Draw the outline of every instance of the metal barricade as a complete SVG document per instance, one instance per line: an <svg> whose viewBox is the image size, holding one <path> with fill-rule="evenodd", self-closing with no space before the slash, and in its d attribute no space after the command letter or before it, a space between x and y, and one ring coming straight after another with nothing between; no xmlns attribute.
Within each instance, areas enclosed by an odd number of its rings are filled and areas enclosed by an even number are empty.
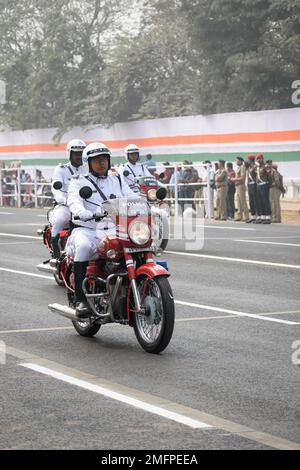
<svg viewBox="0 0 300 470"><path fill-rule="evenodd" d="M163 183L168 189L168 196L164 201L169 203L172 214L176 217L183 213L184 209L187 207L193 207L199 217L204 217L205 213L208 218L213 218L213 189L211 186L213 181L212 174L209 168L205 169L201 163L184 165L184 170L182 170L182 164L177 164L171 165L163 165L164 170L168 169L172 169L172 175L168 183ZM184 182L185 177L184 172L187 168L191 168L198 181L192 182ZM163 182L162 172L156 174L159 180Z"/></svg>
<svg viewBox="0 0 300 470"><path fill-rule="evenodd" d="M37 208L50 207L52 204L53 197L51 189L51 182L47 180L43 176L41 170L34 168L27 168L25 169L20 167L18 168L5 168L0 169L0 206L17 207L32 207ZM43 170L49 170L48 173L53 172L53 168L43 168Z"/></svg>

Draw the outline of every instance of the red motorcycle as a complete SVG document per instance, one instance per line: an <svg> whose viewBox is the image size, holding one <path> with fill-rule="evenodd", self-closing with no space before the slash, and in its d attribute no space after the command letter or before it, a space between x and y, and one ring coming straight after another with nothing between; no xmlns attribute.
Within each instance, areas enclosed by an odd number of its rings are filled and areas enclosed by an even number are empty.
<svg viewBox="0 0 300 470"><path fill-rule="evenodd" d="M43 243L47 248L51 258L36 266L40 272L52 273L56 282L59 286L63 286L64 282L61 276L60 268L61 266L61 262L53 257L53 251L51 243L52 233L52 222L51 220L56 203L54 206L48 210L47 214L47 218L48 222L43 229L38 229L36 234L43 236ZM65 229L59 232L59 237L58 244L61 254L62 258L68 238L70 234L69 228L65 228ZM54 182L54 189L60 190L62 186L61 182Z"/></svg>
<svg viewBox="0 0 300 470"><path fill-rule="evenodd" d="M73 258L66 256L61 263L61 276L66 286L69 306L52 304L48 307L51 311L71 319L76 331L83 336L90 337L96 334L102 325L109 323L117 323L133 327L137 339L144 350L150 353L159 353L165 349L169 343L173 333L175 312L173 295L168 279L170 275L163 262L155 262L153 258L155 249L152 244L151 231L151 208L144 198L120 198L106 201L102 205L103 214L100 218L110 217L114 221L116 228L116 234L107 236L99 242L98 251L99 260L89 262L87 273L82 286L92 313L87 319L80 319L76 316L74 287ZM92 193L90 188L86 187L80 190L81 197L88 199Z"/></svg>

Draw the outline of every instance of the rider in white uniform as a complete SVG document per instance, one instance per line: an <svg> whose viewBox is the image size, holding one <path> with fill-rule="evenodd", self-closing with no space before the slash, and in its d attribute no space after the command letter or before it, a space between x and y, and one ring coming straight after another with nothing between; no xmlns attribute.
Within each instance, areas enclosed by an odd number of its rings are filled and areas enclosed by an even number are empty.
<svg viewBox="0 0 300 470"><path fill-rule="evenodd" d="M66 153L67 159L70 161L66 164L59 164L55 169L52 178L52 191L57 205L55 207L52 214L52 245L53 255L56 259L60 257L60 252L58 244L59 236L59 232L65 228L68 228L71 217L71 214L66 202L67 200L67 193L70 181L73 175L82 174L84 170L82 164L82 153L86 145L82 140L74 139L67 144ZM63 185L60 190L55 189L53 186L55 182L59 182Z"/></svg>
<svg viewBox="0 0 300 470"><path fill-rule="evenodd" d="M140 151L138 147L134 144L129 144L125 149L125 154L127 162L118 169L119 173L128 185L134 192L139 194L140 191L139 186L135 180L136 177L141 177L143 176L148 177L152 177L152 176L147 167L140 163Z"/></svg>
<svg viewBox="0 0 300 470"><path fill-rule="evenodd" d="M153 178L153 176L148 169L147 166L140 163L140 149L134 144L129 144L125 149L125 155L128 162L119 168L119 173L136 195L140 195L140 188L138 184L135 180L136 177L149 177ZM159 228L157 224L159 223L159 219L161 218L165 227L165 231L169 232L169 230L166 230L166 225L168 225L168 214L166 210L158 208L153 205L151 206L152 220L152 235L155 242L159 237ZM158 181L157 183L162 186L164 186ZM156 218L158 218L158 222L156 222ZM160 234L160 238L164 235ZM157 243L161 243L159 240Z"/></svg>
<svg viewBox="0 0 300 470"><path fill-rule="evenodd" d="M119 175L113 176L108 173L111 167L111 154L105 144L101 143L92 143L87 146L83 153L83 164L86 174L72 178L69 188L67 202L73 217L73 223L75 226L68 240L66 248L67 254L74 257L75 294L76 298L76 310L77 316L84 318L89 316L90 310L82 289L82 283L85 277L89 260L97 258L97 248L101 239L104 237L115 233L115 226L112 220L106 219L100 222L91 220L95 214L101 215L101 204L106 200L124 197L137 197ZM92 191L92 196L87 199L83 199L79 193L81 188L88 186ZM74 217L80 217L78 221Z"/></svg>

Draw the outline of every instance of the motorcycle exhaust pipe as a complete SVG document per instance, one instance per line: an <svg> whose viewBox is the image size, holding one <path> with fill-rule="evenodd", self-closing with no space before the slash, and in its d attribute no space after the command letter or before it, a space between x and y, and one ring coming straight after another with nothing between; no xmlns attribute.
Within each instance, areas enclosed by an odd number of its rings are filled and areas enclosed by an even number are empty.
<svg viewBox="0 0 300 470"><path fill-rule="evenodd" d="M74 321L78 321L79 319L76 315L76 310L70 307L55 303L56 304L50 304L49 303L48 308L51 312L56 313L69 319Z"/></svg>
<svg viewBox="0 0 300 470"><path fill-rule="evenodd" d="M48 273L53 274L57 274L57 270L56 268L49 265L50 264L44 264L42 263L36 266L39 271Z"/></svg>

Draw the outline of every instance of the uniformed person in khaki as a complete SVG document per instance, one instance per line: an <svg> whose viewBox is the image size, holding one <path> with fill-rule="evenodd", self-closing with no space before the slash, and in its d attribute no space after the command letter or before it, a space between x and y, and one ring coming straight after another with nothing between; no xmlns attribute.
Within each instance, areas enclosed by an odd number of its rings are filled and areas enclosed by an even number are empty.
<svg viewBox="0 0 300 470"><path fill-rule="evenodd" d="M282 181L282 177L278 170L277 164L272 162L271 173L271 182L270 193L271 216L271 221L277 223L281 223L281 211L280 198L281 194L284 194L284 190Z"/></svg>
<svg viewBox="0 0 300 470"><path fill-rule="evenodd" d="M218 170L215 175L215 182L217 195L217 199L216 203L217 207L217 214L215 218L217 220L227 220L227 204L228 182L228 176L227 172L225 168L225 160L219 160Z"/></svg>
<svg viewBox="0 0 300 470"><path fill-rule="evenodd" d="M244 164L244 161L242 157L236 157L236 163L237 167L236 176L233 180L235 182L236 190L237 214L235 221L242 221L240 220L248 221L249 217L249 210L247 205L246 196L246 186L245 182L246 178L246 168Z"/></svg>

